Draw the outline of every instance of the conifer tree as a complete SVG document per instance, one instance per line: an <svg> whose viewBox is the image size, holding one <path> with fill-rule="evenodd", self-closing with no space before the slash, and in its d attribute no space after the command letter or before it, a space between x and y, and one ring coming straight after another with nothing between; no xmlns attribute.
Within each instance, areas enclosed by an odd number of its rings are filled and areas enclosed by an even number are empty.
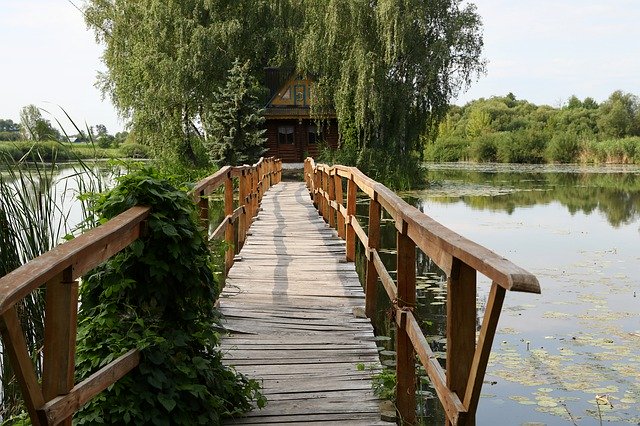
<svg viewBox="0 0 640 426"><path fill-rule="evenodd" d="M205 120L206 138L205 144L211 162L221 166L228 165L251 164L257 161L266 150L263 146L266 140L264 136L265 130L263 126L265 120L262 115L263 111L259 102L259 96L260 88L258 82L250 75L250 65L249 60L241 65L237 58L228 74L226 84L216 91L209 113Z"/></svg>

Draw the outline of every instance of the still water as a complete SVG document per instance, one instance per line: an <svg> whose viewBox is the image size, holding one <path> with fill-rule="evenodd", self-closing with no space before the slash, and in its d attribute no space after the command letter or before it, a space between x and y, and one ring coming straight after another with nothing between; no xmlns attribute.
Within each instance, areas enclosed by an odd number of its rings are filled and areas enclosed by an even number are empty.
<svg viewBox="0 0 640 426"><path fill-rule="evenodd" d="M542 287L542 295L507 293L486 376L477 419L478 425L561 425L640 424L640 167L516 166L502 165L428 164L429 187L425 190L401 194L404 198L433 218L457 232L487 247L536 275ZM444 358L445 342L446 283L442 273L419 253L418 258L418 297L420 318L434 350ZM422 385L419 410L424 424L443 424L442 410L427 383ZM481 274L478 278L478 318L482 318L490 283ZM393 270L394 226L389 222L383 242L389 252L386 261ZM383 335L389 324L380 326Z"/></svg>

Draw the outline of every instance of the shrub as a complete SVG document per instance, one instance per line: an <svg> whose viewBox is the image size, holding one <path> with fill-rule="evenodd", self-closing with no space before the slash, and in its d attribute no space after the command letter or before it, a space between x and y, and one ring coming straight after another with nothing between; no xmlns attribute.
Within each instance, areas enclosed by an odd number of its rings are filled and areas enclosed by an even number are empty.
<svg viewBox="0 0 640 426"><path fill-rule="evenodd" d="M500 162L511 163L540 163L544 162L544 154L546 146L546 139L544 134L540 131L531 129L514 132L512 137L500 139L497 145L497 157Z"/></svg>
<svg viewBox="0 0 640 426"><path fill-rule="evenodd" d="M580 144L576 135L569 133L558 133L553 135L546 149L546 156L548 160L552 162L565 163L575 162L580 151Z"/></svg>
<svg viewBox="0 0 640 426"><path fill-rule="evenodd" d="M219 338L214 328L220 325L214 302L219 291L213 278L212 258L197 217L195 205L185 193L174 188L152 170L144 169L120 178L116 188L98 199L96 209L101 221L107 220L137 204L152 206L145 235L85 277L81 290L77 358L77 371L81 381L115 357L134 347L141 349L141 360L139 366L86 405L77 415L77 424L153 424L168 425L219 424L222 416L238 414L251 408L250 399L257 398L259 407L265 405L257 383L221 364L222 355L216 348Z"/></svg>
<svg viewBox="0 0 640 426"><path fill-rule="evenodd" d="M459 137L453 136L443 137L445 138L438 137L434 143L429 143L425 144L425 149L424 153L426 161L443 162L454 162L466 159L468 156L469 143L465 140Z"/></svg>
<svg viewBox="0 0 640 426"><path fill-rule="evenodd" d="M120 145L119 149L123 157L128 158L151 158L151 150L148 146L140 144L134 143L128 143Z"/></svg>
<svg viewBox="0 0 640 426"><path fill-rule="evenodd" d="M470 148L471 156L475 161L482 162L493 162L497 161L497 156L498 144L502 143L505 144L510 143L510 139L507 134L499 133L490 133L481 135L473 139Z"/></svg>

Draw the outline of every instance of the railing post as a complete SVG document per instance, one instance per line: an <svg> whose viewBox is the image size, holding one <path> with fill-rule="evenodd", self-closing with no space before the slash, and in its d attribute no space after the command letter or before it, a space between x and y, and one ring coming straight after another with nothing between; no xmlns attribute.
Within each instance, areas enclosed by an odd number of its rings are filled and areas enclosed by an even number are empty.
<svg viewBox="0 0 640 426"><path fill-rule="evenodd" d="M321 184L323 191L323 195L321 199L322 207L322 215L325 221L325 222L329 222L329 211L328 188L328 174L327 170L323 167L321 174Z"/></svg>
<svg viewBox="0 0 640 426"><path fill-rule="evenodd" d="M365 307L366 317L373 318L376 310L377 292L377 286L378 274L374 262L373 255L369 254L366 269L366 279L365 292L366 296ZM381 209L380 203L377 200L377 193L374 193L374 198L370 200L369 209L368 240L368 246L370 250L379 249L380 245L380 231Z"/></svg>
<svg viewBox="0 0 640 426"><path fill-rule="evenodd" d="M198 204L199 206L199 214L203 227L204 227L208 238L209 232L209 199L205 194L204 190L200 191L200 196Z"/></svg>
<svg viewBox="0 0 640 426"><path fill-rule="evenodd" d="M320 177L319 178L320 173L318 170L317 165L315 168L311 169L312 173L313 187L313 203L316 208L320 211L320 207L319 200L320 195L318 192L319 187Z"/></svg>
<svg viewBox="0 0 640 426"><path fill-rule="evenodd" d="M334 180L334 185L335 199L338 205L338 208L336 212L337 220L337 233L340 238L345 239L346 235L345 228L345 220L340 208L343 204L343 196L342 179L337 173L333 176Z"/></svg>
<svg viewBox="0 0 640 426"><path fill-rule="evenodd" d="M68 394L73 387L74 381L78 299L78 282L73 280L71 268L67 268L63 273L50 280L46 285L44 345L43 356L43 374L42 383L44 400L49 401L55 397ZM62 421L61 425L70 426L72 420L71 416Z"/></svg>
<svg viewBox="0 0 640 426"><path fill-rule="evenodd" d="M225 234L225 240L227 245L227 249L225 253L225 272L228 272L233 263L234 253L234 230L233 223L227 219ZM225 216L231 216L233 213L233 184L232 173L230 170L227 174L225 181L224 204L224 208Z"/></svg>
<svg viewBox="0 0 640 426"><path fill-rule="evenodd" d="M246 172L243 168L239 180L239 207L244 206L244 212L240 215L239 219L238 232L238 249L242 248L246 238L247 226L247 221L246 219L248 211L246 204L247 190L247 179Z"/></svg>
<svg viewBox="0 0 640 426"><path fill-rule="evenodd" d="M397 234L397 282L398 298L397 302L398 308L397 315L402 315L401 326L396 329L396 374L397 378L396 401L398 412L403 424L414 425L416 421L416 412L415 393L416 387L415 364L415 356L413 346L406 330L406 316L403 310L415 308L416 302L416 289L415 284L416 274L415 257L415 244L407 234L407 224L403 220L401 230Z"/></svg>
<svg viewBox="0 0 640 426"><path fill-rule="evenodd" d="M460 399L464 401L467 385L475 351L476 317L476 270L454 257L447 285L447 323L446 327L447 339L447 348L446 371L447 387L458 395ZM474 425L474 413L469 413L469 419L466 425ZM447 426L452 425L447 420Z"/></svg>
<svg viewBox="0 0 640 426"><path fill-rule="evenodd" d="M336 213L334 207L330 204L335 201L336 197L335 190L335 182L334 177L331 173L327 176L328 182L329 208L329 223L332 228L336 228ZM335 169L333 172L335 173Z"/></svg>
<svg viewBox="0 0 640 426"><path fill-rule="evenodd" d="M351 174L347 187L347 218L348 222L346 232L346 255L347 261L355 261L355 231L351 222L352 220L356 220L355 216L356 210L356 184Z"/></svg>

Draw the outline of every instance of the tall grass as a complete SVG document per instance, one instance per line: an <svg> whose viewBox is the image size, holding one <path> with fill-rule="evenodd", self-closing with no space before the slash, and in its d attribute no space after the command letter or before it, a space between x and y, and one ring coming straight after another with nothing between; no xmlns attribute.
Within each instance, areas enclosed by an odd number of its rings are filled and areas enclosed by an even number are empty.
<svg viewBox="0 0 640 426"><path fill-rule="evenodd" d="M60 178L59 174L60 170L55 156L46 164L35 149L34 157L23 157L23 161L17 163L12 157L0 155L0 277L53 248L74 230L70 228L69 215L79 193L90 191L97 192L104 190L108 180L92 165L79 161L70 175ZM42 350L44 338L44 290L40 289L31 293L16 306L25 336L28 351L33 359L37 375L41 378L42 366ZM24 410L20 390L9 362L8 355L2 346L0 352L0 421L16 415Z"/></svg>

